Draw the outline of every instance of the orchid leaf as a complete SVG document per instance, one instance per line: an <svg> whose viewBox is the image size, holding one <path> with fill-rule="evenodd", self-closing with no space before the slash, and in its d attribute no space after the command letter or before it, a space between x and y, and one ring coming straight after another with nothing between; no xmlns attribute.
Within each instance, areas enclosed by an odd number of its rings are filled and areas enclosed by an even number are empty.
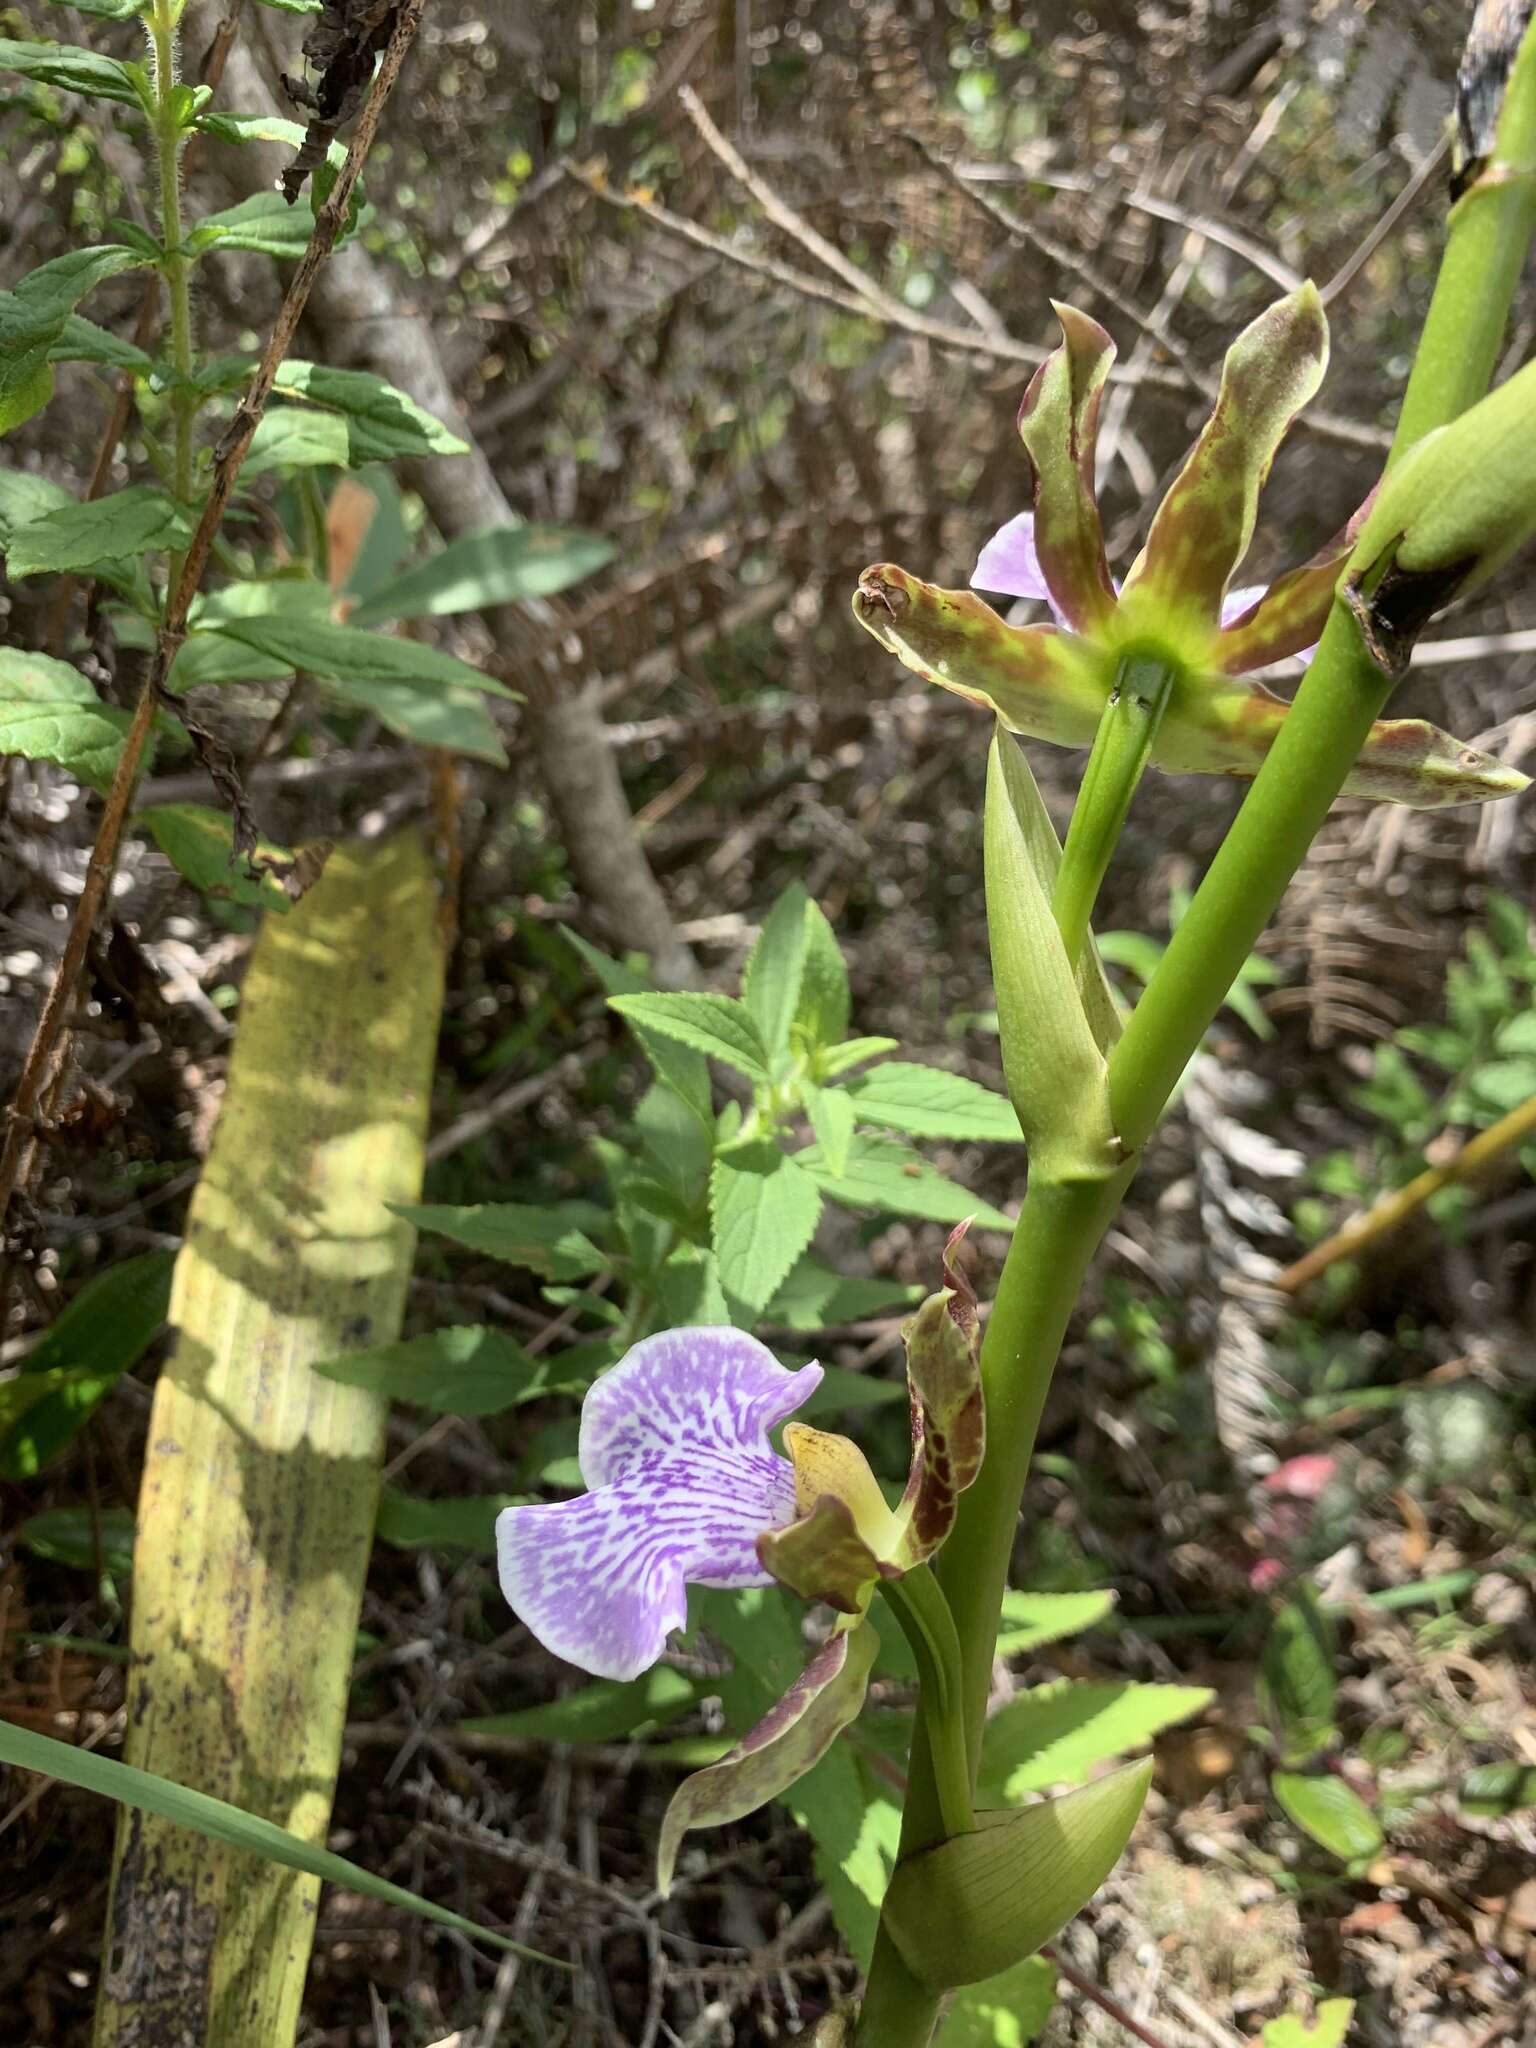
<svg viewBox="0 0 1536 2048"><path fill-rule="evenodd" d="M739 1819L786 1792L818 1762L861 1708L879 1640L871 1624L862 1622L850 1631L838 1629L814 1656L783 1697L723 1760L687 1778L674 1794L663 1821L658 1851L657 1887L664 1897L670 1890L681 1840L686 1831Z"/></svg>
<svg viewBox="0 0 1536 2048"><path fill-rule="evenodd" d="M1266 310L1236 340L1226 354L1216 405L1190 456L1157 510L1144 548L1127 576L1121 602L1145 596L1150 612L1192 615L1215 625L1228 581L1248 550L1256 520L1259 495L1281 441L1295 417L1320 387L1328 359L1328 330L1321 299L1310 282Z"/></svg>
<svg viewBox="0 0 1536 2048"><path fill-rule="evenodd" d="M1103 390L1116 354L1114 341L1099 324L1070 306L1052 303L1065 337L1030 382L1019 412L1018 429L1033 471L1035 510L1033 540L1044 577L1063 617L1082 631L1102 625L1115 605L1115 591L1108 570L1095 494L1095 464L1098 418Z"/></svg>
<svg viewBox="0 0 1536 2048"><path fill-rule="evenodd" d="M1153 1770L1148 1758L1056 1799L1011 1812L979 1814L976 1830L904 1858L895 1871L885 1903L884 1922L913 1975L930 1992L941 1992L996 1976L1039 1950L1087 1903L1122 1855L1142 1808Z"/></svg>

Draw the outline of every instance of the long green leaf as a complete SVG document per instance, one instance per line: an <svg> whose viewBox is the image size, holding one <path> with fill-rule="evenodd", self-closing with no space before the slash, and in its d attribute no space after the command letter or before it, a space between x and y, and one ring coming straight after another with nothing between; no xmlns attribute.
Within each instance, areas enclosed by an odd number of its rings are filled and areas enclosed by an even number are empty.
<svg viewBox="0 0 1536 2048"><path fill-rule="evenodd" d="M556 527L529 525L464 536L395 578L367 600L353 616L358 625L372 625L398 618L451 615L555 594L595 573L614 557L614 544L600 536Z"/></svg>
<svg viewBox="0 0 1536 2048"><path fill-rule="evenodd" d="M571 1966L458 1915L236 1806L169 1779L34 1732L0 1718L0 1763L38 1773L159 1817L240 1852L305 1873L316 1880L338 1884L463 1934L563 1970Z"/></svg>

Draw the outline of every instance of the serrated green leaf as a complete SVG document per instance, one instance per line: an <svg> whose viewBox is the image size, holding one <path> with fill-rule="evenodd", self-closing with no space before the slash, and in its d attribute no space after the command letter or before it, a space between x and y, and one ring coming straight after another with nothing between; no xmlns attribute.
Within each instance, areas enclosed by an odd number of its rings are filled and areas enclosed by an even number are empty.
<svg viewBox="0 0 1536 2048"><path fill-rule="evenodd" d="M0 1476L18 1481L33 1477L66 1446L111 1387L138 1361L167 1317L172 1260L170 1253L155 1251L118 1262L83 1285L22 1361L21 1372L0 1387ZM16 1390L52 1375L51 1390L27 1403L24 1417L17 1419L8 1409Z"/></svg>
<svg viewBox="0 0 1536 2048"><path fill-rule="evenodd" d="M944 2048L1025 2048L1041 2036L1056 2001L1056 1965L1042 1956L1031 1956L997 1977L959 1990L944 2022Z"/></svg>
<svg viewBox="0 0 1536 2048"><path fill-rule="evenodd" d="M611 1742L619 1738L641 1736L680 1717L711 1689L708 1681L692 1678L662 1663L632 1682L600 1681L583 1686L551 1703L487 1717L472 1718L459 1724L465 1732L574 1744Z"/></svg>
<svg viewBox="0 0 1536 2048"><path fill-rule="evenodd" d="M1003 1656L1018 1654L1084 1632L1102 1623L1113 1611L1117 1597L1112 1590L1059 1593L1040 1593L1008 1589L1003 1596L999 1633L996 1642L996 1655Z"/></svg>
<svg viewBox="0 0 1536 2048"><path fill-rule="evenodd" d="M940 1069L907 1062L884 1062L852 1078L844 1085L860 1120L922 1136L1020 1143L1024 1135L1009 1100L966 1078Z"/></svg>
<svg viewBox="0 0 1536 2048"><path fill-rule="evenodd" d="M817 1063L823 1081L835 1079L868 1060L897 1049L899 1041L893 1038L881 1036L860 1036L829 1047Z"/></svg>
<svg viewBox="0 0 1536 2048"><path fill-rule="evenodd" d="M71 313L65 319L59 338L49 350L50 362L87 361L124 371L139 377L148 377L154 369L153 359L142 349L79 314Z"/></svg>
<svg viewBox="0 0 1536 2048"><path fill-rule="evenodd" d="M277 369L275 391L343 417L347 426L350 461L355 465L401 458L468 453L468 444L407 394L376 374L289 358ZM413 615L405 610L392 610L380 616L396 617ZM410 579L397 578L395 589Z"/></svg>
<svg viewBox="0 0 1536 2048"><path fill-rule="evenodd" d="M54 387L50 356L77 304L98 282L143 262L142 255L122 243L72 250L26 275L12 291L0 292L0 436L26 420L46 405ZM53 503L68 496L54 488ZM14 520L15 503L8 508L8 523Z"/></svg>
<svg viewBox="0 0 1536 2048"><path fill-rule="evenodd" d="M811 1050L835 1047L847 1031L851 1002L846 966L833 929L819 906L811 900L806 907L806 948L793 1024ZM829 1065L822 1069L829 1075L835 1070Z"/></svg>
<svg viewBox="0 0 1536 2048"><path fill-rule="evenodd" d="M854 1102L849 1093L839 1088L826 1088L805 1084L802 1089L804 1106L820 1155L828 1172L836 1179L846 1171L857 1115Z"/></svg>
<svg viewBox="0 0 1536 2048"><path fill-rule="evenodd" d="M853 1140L844 1174L833 1176L817 1145L792 1155L828 1196L847 1206L954 1223L973 1218L981 1227L1013 1231L1015 1220L976 1197L938 1173L914 1151L894 1140L861 1134Z"/></svg>
<svg viewBox="0 0 1536 2048"><path fill-rule="evenodd" d="M0 648L0 754L52 762L104 794L110 786L131 719L128 713L101 704L88 680L67 664L36 653Z"/></svg>
<svg viewBox="0 0 1536 2048"><path fill-rule="evenodd" d="M559 1352L535 1358L497 1329L482 1325L449 1327L393 1344L354 1352L316 1363L315 1370L326 1378L414 1404L432 1412L479 1416L494 1414L557 1389L586 1383L569 1375Z"/></svg>
<svg viewBox="0 0 1536 2048"><path fill-rule="evenodd" d="M305 142L307 131L304 124L272 113L247 114L206 108L199 113L194 126L223 142L239 145L251 142L273 142L297 149ZM332 168L340 169L346 160L346 146L333 141L327 148L327 162ZM289 11L320 11L320 0L314 6L294 7ZM263 0L263 4L276 4L276 0Z"/></svg>
<svg viewBox="0 0 1536 2048"><path fill-rule="evenodd" d="M1119 1860L1139 1816L1151 1778L1150 1758L1054 1799L1009 1813L979 1813L977 1829L901 1860L886 1897L883 1921L912 1973L929 1991L940 1992L993 1977L1034 1953L1082 1909Z"/></svg>
<svg viewBox="0 0 1536 2048"><path fill-rule="evenodd" d="M820 1217L821 1197L814 1180L771 1142L764 1141L717 1154L711 1178L710 1200L714 1246L720 1282L727 1295L758 1315L810 1243Z"/></svg>
<svg viewBox="0 0 1536 2048"><path fill-rule="evenodd" d="M392 619L449 615L554 595L596 573L615 557L614 544L599 535L544 525L524 525L463 536L399 576L369 599L354 616L364 625Z"/></svg>
<svg viewBox="0 0 1536 2048"><path fill-rule="evenodd" d="M1215 1697L1208 1688L1127 1682L1061 1680L1018 1695L989 1720L984 1739L978 1792L988 1804L1010 1804L1046 1787L1080 1782L1101 1762L1142 1746L1164 1729L1203 1711Z"/></svg>
<svg viewBox="0 0 1536 2048"><path fill-rule="evenodd" d="M629 1019L629 1026L644 1050L659 1080L685 1103L702 1125L712 1145L714 1134L712 1095L707 1062L699 1052ZM567 941L589 967L609 996L652 993L651 984L622 964L609 958L569 927L561 927Z"/></svg>
<svg viewBox="0 0 1536 2048"><path fill-rule="evenodd" d="M889 1278L844 1276L808 1255L800 1259L776 1291L764 1312L764 1322L796 1331L813 1332L859 1321L917 1300L921 1290Z"/></svg>
<svg viewBox="0 0 1536 2048"><path fill-rule="evenodd" d="M1278 1770L1271 1776L1271 1787L1282 1810L1297 1828L1342 1862L1352 1864L1373 1858L1384 1845L1385 1837L1377 1817L1348 1783L1333 1774L1313 1776Z"/></svg>
<svg viewBox="0 0 1536 2048"><path fill-rule="evenodd" d="M47 85L95 99L136 106L142 105L142 90L133 77L136 71L143 78L142 67L127 64L82 47L52 42L31 42L0 39L0 71L10 71Z"/></svg>
<svg viewBox="0 0 1536 2048"><path fill-rule="evenodd" d="M797 1013L809 946L809 898L797 882L784 891L765 920L744 967L741 998L756 1023L770 1054L782 1053L788 1046L791 1023Z"/></svg>
<svg viewBox="0 0 1536 2048"><path fill-rule="evenodd" d="M307 248L314 222L307 208L289 205L279 192L258 192L230 207L199 219L185 239L187 254L196 257L215 250L238 249L286 260L298 260ZM208 116L203 116L198 126L209 127Z"/></svg>
<svg viewBox="0 0 1536 2048"><path fill-rule="evenodd" d="M1309 2023L1294 2015L1288 2015L1268 2022L1264 2027L1262 2037L1263 2048L1344 2048L1355 2007L1354 2000L1342 1998L1323 2001L1318 2007L1314 2021Z"/></svg>
<svg viewBox="0 0 1536 2048"><path fill-rule="evenodd" d="M152 486L134 485L91 501L60 506L13 530L7 549L7 570L14 579L43 572L86 571L102 563L121 561L156 549L184 547L191 535L188 517L168 494Z"/></svg>
<svg viewBox="0 0 1536 2048"><path fill-rule="evenodd" d="M802 1420L821 1415L861 1410L908 1402L908 1391L904 1381L881 1378L873 1373L830 1365L823 1367L822 1381L810 1398L797 1413Z"/></svg>
<svg viewBox="0 0 1536 2048"><path fill-rule="evenodd" d="M271 406L259 421L241 470L242 482L275 471L316 467L347 467L351 458L347 421L337 415L300 406Z"/></svg>
<svg viewBox="0 0 1536 2048"><path fill-rule="evenodd" d="M396 1212L420 1229L447 1237L466 1248L539 1273L549 1280L570 1281L603 1270L608 1259L586 1233L605 1226L605 1212L587 1203L554 1203L539 1207L515 1203L488 1203L467 1206L443 1205L400 1205Z"/></svg>
<svg viewBox="0 0 1536 2048"><path fill-rule="evenodd" d="M443 650L404 638L359 630L318 617L294 617L276 611L220 619L214 630L329 682L398 682L422 689L429 685L456 685L508 699L516 699L517 692Z"/></svg>
<svg viewBox="0 0 1536 2048"><path fill-rule="evenodd" d="M482 1496L457 1496L443 1500L430 1500L409 1496L385 1484L381 1492L375 1533L378 1539L400 1549L460 1549L489 1556L495 1549L495 1518L505 1507L528 1504L530 1495L501 1494Z"/></svg>
<svg viewBox="0 0 1536 2048"><path fill-rule="evenodd" d="M0 1720L0 1763L41 1774L159 1816L239 1850L337 1884L508 1951L561 1968L569 1967L432 1903L282 1829L270 1821L168 1779Z"/></svg>
<svg viewBox="0 0 1536 2048"><path fill-rule="evenodd" d="M732 1320L730 1308L720 1284L717 1263L712 1252L685 1245L667 1259L656 1275L658 1306L668 1326L728 1326Z"/></svg>
<svg viewBox="0 0 1536 2048"><path fill-rule="evenodd" d="M769 1080L770 1055L755 1021L742 1002L715 994L657 992L609 997L610 1007L626 1019L722 1061L755 1082L765 1083Z"/></svg>

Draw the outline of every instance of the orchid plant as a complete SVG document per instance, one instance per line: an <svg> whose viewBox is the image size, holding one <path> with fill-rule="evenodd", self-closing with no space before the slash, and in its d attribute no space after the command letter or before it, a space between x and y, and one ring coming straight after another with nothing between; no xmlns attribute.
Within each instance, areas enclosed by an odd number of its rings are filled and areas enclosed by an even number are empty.
<svg viewBox="0 0 1536 2048"><path fill-rule="evenodd" d="M1424 623L1451 599L1484 583L1536 528L1536 364L1486 394L1536 207L1536 36L1525 37L1493 152L1453 211L1449 247L1383 481L1339 535L1265 588L1233 586L1254 535L1260 494L1282 436L1325 376L1329 333L1318 293L1306 285L1260 315L1229 349L1212 411L1121 582L1111 574L1095 494L1097 412L1115 357L1110 335L1080 310L1056 308L1063 339L1029 384L1018 417L1033 503L982 548L970 590L942 589L890 563L867 569L854 596L855 619L906 667L994 715L984 834L988 920L1005 1075L1029 1160L1026 1192L985 1332L951 1244L944 1281L906 1326L913 1452L906 1492L892 1509L854 1444L790 1421L780 1456L769 1435L816 1390L817 1367L791 1372L745 1332L687 1327L644 1338L587 1395L579 1445L584 1497L507 1510L498 1527L503 1586L514 1608L550 1648L593 1672L628 1677L644 1669L685 1616L684 1586L783 1586L836 1616L780 1702L734 1749L678 1787L661 1828L663 1886L686 1829L738 1816L789 1787L859 1714L876 1653L873 1598L880 1594L912 1644L920 1691L899 1849L861 2002L823 2022L818 2039L865 2048L924 2048L954 1992L1019 1966L1089 1897L1127 1843L1149 1775L1139 1764L1037 1804L979 1811L994 1654L1021 1499L1045 1392L1087 1269L1179 1078L1338 794L1425 807L1481 803L1527 787L1519 772L1422 722L1380 716ZM1108 989L1090 928L1094 902L1146 767L1245 777L1254 787L1130 1015ZM1064 848L1058 841L1015 735L1091 749ZM1011 624L975 591L1047 605L1051 623ZM1306 670L1290 703L1258 678L1285 663Z"/></svg>

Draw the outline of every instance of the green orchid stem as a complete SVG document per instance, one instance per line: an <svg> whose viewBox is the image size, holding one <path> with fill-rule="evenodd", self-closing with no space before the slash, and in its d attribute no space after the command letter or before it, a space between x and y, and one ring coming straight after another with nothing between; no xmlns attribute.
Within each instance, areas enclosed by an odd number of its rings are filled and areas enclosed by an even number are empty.
<svg viewBox="0 0 1536 2048"><path fill-rule="evenodd" d="M1106 709L1098 727L1069 828L1051 907L1070 961L1075 965L1081 954L1098 894L1144 771L1177 677L1173 668L1156 655L1129 653L1121 659Z"/></svg>
<svg viewBox="0 0 1536 2048"><path fill-rule="evenodd" d="M953 1615L940 1585L925 1563L899 1578L881 1581L879 1586L912 1648L918 1666L935 1791L944 1837L969 1832L975 1825L966 1733L960 1716L961 1652Z"/></svg>
<svg viewBox="0 0 1536 2048"><path fill-rule="evenodd" d="M1108 1179L1055 1184L1032 1178L998 1287L980 1358L988 1420L988 1453L975 1483L961 1496L955 1525L940 1554L937 1579L948 1600L961 1651L960 1725L965 1736L969 1785L975 1784L1001 1604L1017 1531L1020 1504L1040 1417L1063 1338L1089 1265L1131 1178L1132 1164ZM913 1978L883 1927L875 1950L856 2038L859 2048L927 2048L941 2003ZM935 1722L926 1689L919 1703L901 1837L903 1855L929 1845L947 1832L935 1759L948 1735Z"/></svg>
<svg viewBox="0 0 1536 2048"><path fill-rule="evenodd" d="M1491 381L1505 333L1509 310L1536 223L1536 25L1534 21L1525 33L1512 68L1490 158L1451 212L1447 242L1401 409L1389 465L1418 440L1459 415L1485 394Z"/></svg>

